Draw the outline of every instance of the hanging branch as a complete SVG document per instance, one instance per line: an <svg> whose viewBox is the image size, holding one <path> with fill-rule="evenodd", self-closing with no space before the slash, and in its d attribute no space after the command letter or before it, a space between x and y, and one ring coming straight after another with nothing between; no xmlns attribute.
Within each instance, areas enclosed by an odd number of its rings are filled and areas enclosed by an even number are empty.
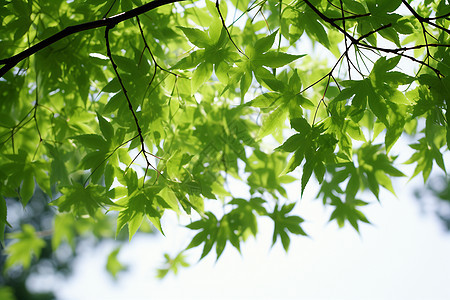
<svg viewBox="0 0 450 300"><path fill-rule="evenodd" d="M182 76L164 68L159 65L156 60L148 44L146 39L141 25L140 20L138 16L136 16L137 23L140 31L140 33L144 43L144 49L141 55L141 59L146 48L149 53L151 57L155 67L154 66L155 69L154 74L150 83L150 85L153 81L156 74L156 69L160 69L162 71L166 72L175 76L176 77L182 77Z"/></svg>
<svg viewBox="0 0 450 300"><path fill-rule="evenodd" d="M156 157L156 156L149 152L145 148L145 144L142 131L136 114L134 110L133 106L123 82L117 69L117 66L114 61L111 53L109 37L109 31L113 27L107 26L105 30L105 36L107 51L107 55L113 67L115 73L128 104L128 107L132 114L137 130L141 146L141 149L136 157L140 154L142 154L146 162L146 167L144 177L145 178L147 174L149 166L150 167L157 171L157 170L150 162L147 154Z"/></svg>
<svg viewBox="0 0 450 300"><path fill-rule="evenodd" d="M220 18L224 29L225 29L230 40L234 46L238 51L240 53L248 59L250 58L237 46L233 40L229 31L225 23L225 21L221 13L219 6L219 0L216 0L216 8L218 12Z"/></svg>
<svg viewBox="0 0 450 300"><path fill-rule="evenodd" d="M345 20L345 14L342 0L340 0L340 7L342 18L342 20L343 30L346 31ZM348 74L350 81L351 79L351 71L350 58L348 54L348 49L347 51L346 49L345 54L347 60L348 70ZM345 46L347 50L348 48L348 44L347 37L348 36L344 35Z"/></svg>

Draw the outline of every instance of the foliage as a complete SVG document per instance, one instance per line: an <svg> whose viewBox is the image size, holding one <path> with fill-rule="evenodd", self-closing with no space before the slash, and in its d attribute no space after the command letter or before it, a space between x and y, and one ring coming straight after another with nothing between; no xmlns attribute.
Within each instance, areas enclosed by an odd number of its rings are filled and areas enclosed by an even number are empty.
<svg viewBox="0 0 450 300"><path fill-rule="evenodd" d="M66 276L70 274L73 259L78 255L75 246L71 252L67 247L60 247L54 251L52 248L51 230L47 230L55 217L55 208L48 206L48 199L39 188L36 191L25 210L19 200L8 199L8 212L16 217L10 223L11 227L7 227L7 237L12 230L17 232L12 234L18 236L11 245L8 251L12 249L10 257L0 256L0 269L5 271L5 264L14 264L9 268L10 272L2 272L0 275L0 299L55 299L55 295L49 291L43 292L42 290L38 292L32 290L27 283L29 277L40 275L44 273L48 276L57 275L62 276ZM22 260L30 266L25 270L21 265ZM33 252L36 248L39 253L39 257L36 257ZM24 232L20 233L16 229L24 227Z"/></svg>
<svg viewBox="0 0 450 300"><path fill-rule="evenodd" d="M190 215L193 221L186 227L197 232L186 249L202 247L201 259L214 248L219 259L228 242L240 252L241 242L258 233L258 219L265 218L274 223L273 244L280 238L284 249L288 249L291 235L307 235L302 227L303 219L292 212L313 177L320 185L319 198L332 212L330 218L342 226L348 221L358 232L360 222L369 222L360 208L370 201L366 189L379 201L381 187L395 194L391 177L413 177L421 173L425 182L434 166L446 171L443 155L450 145L448 97L450 93L450 6L447 0L415 2L407 0L369 0L217 1L156 0L145 4L142 0L74 1L1 1L0 54L0 233L12 222L7 215L7 203L15 197L26 207L39 187L52 199L50 205L58 207L52 246L56 249L65 241L72 243L74 233L83 219L102 224L106 212L117 219L117 234L127 227L130 238L149 222L162 232L161 219L167 211ZM30 224L6 238L7 265L20 264L27 268L33 255L38 256L43 244ZM394 150L399 137L407 135L414 140L410 146L413 155L405 162L416 166L412 175L401 171ZM173 258L166 256L167 266L159 271L159 277L186 264L183 252ZM231 177L247 185L249 198L238 198L228 184ZM108 267L114 276L122 269L115 250L108 259ZM300 180L299 197L288 199L285 186ZM314 51L305 51L310 40ZM220 203L221 209L212 209L215 203Z"/></svg>

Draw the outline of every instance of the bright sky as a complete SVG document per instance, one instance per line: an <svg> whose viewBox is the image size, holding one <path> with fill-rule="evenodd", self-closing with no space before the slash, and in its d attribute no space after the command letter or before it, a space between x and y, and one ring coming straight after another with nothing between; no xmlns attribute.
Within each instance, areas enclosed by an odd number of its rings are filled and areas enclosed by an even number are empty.
<svg viewBox="0 0 450 300"><path fill-rule="evenodd" d="M296 208L296 212L306 219L305 228L311 237L293 237L289 253L285 254L279 242L274 248L270 249L272 224L260 223L260 234L257 240L249 239L242 247L242 255L228 245L219 261L215 264L215 256L211 255L199 263L194 262L199 256L199 251L191 253L193 266L181 270L177 276L171 275L161 281L155 278L156 270L163 262L163 252L176 252L186 246L189 231L179 226L166 225L166 238L138 235L120 252L119 259L130 266L128 272L122 274L116 283L105 271L106 257L113 248L114 244L105 244L84 253L77 260L73 278L66 282L62 281L56 285L58 300L93 299L271 299L393 299L397 300L430 299L450 299L449 275L450 265L450 234L444 232L440 223L431 214L423 215L410 190L415 184L411 182L406 186L396 183L398 199L385 193L381 204L374 203L364 210L374 225L362 225L360 236L349 226L338 230L336 223L326 223L330 212L325 212L319 200L312 200L314 195L307 195ZM46 286L42 280L35 281L33 285ZM293 196L299 188L292 187L289 191ZM309 190L316 190L312 185Z"/></svg>

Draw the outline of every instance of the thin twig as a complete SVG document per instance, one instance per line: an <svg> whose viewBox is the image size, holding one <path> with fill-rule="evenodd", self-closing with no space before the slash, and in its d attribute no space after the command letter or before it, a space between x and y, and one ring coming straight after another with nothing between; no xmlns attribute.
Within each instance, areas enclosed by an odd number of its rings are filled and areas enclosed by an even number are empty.
<svg viewBox="0 0 450 300"><path fill-rule="evenodd" d="M340 7L342 18L342 20L343 30L346 31L345 22L345 15L343 7L343 3L342 0L340 0L340 4L341 8ZM348 51L345 51L345 55L347 60L348 70L348 74L350 81L351 79L351 69L350 60L349 56ZM345 46L347 50L348 48L348 44L347 37L348 36L344 35Z"/></svg>
<svg viewBox="0 0 450 300"><path fill-rule="evenodd" d="M218 12L220 18L222 22L223 27L226 31L230 41L231 41L234 46L238 51L240 53L246 57L248 59L250 58L236 45L231 36L230 32L229 32L227 27L225 23L225 21L220 10L219 5L219 0L216 0L216 8Z"/></svg>
<svg viewBox="0 0 450 300"><path fill-rule="evenodd" d="M138 119L133 107L127 91L122 80L119 73L118 74L117 66L114 61L112 55L110 47L109 36L109 31L112 27L107 26L105 30L105 36L107 51L107 55L109 58L122 89L122 90L127 101L129 110L132 114L137 130L141 146L141 151L140 149L139 155L141 152L146 162L146 174L149 166L150 166L156 170L150 162L147 156L147 152L145 149L145 144L141 127L140 127Z"/></svg>

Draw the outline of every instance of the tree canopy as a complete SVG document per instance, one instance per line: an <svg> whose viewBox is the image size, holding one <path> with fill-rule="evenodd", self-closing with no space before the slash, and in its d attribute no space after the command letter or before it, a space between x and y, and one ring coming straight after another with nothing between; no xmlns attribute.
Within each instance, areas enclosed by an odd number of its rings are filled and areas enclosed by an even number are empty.
<svg viewBox="0 0 450 300"><path fill-rule="evenodd" d="M426 182L433 168L445 169L443 154L449 149L450 41L450 5L448 0L422 1L398 0L258 0L202 1L156 0L63 1L59 0L0 0L0 227L2 245L6 239L7 268L17 265L29 266L33 256L39 256L47 238L51 238L54 250L64 242L73 243L74 235L88 228L109 224L104 218L113 218L117 225L110 229L117 234L127 229L129 237L151 224L162 233L161 219L168 211L191 216L192 223L185 225L196 233L185 249L200 247L202 259L214 249L218 259L228 243L240 251L241 243L258 232L258 220L263 217L274 222L273 243L279 241L287 251L292 235L307 235L302 226L303 218L292 212L311 180L316 180L320 187L317 196L331 212L330 220L342 226L347 222L358 231L360 222L369 223L360 207L380 199L381 188L395 194L391 177L414 177L421 174ZM16 233L3 237L5 229L13 223L7 213L7 202L18 199L26 210L36 190L42 190L58 212L48 236L28 224L10 229ZM406 161L398 161L395 146L401 136L408 136L413 155ZM167 256L167 267L160 270L160 276L185 264L183 252L174 258ZM231 181L244 183L248 197L235 196ZM291 200L286 193L285 185L298 182L298 196ZM400 168L403 163L415 165L415 171L409 174ZM111 257L113 271L121 267L115 259L116 251ZM100 237L104 231L92 230Z"/></svg>

